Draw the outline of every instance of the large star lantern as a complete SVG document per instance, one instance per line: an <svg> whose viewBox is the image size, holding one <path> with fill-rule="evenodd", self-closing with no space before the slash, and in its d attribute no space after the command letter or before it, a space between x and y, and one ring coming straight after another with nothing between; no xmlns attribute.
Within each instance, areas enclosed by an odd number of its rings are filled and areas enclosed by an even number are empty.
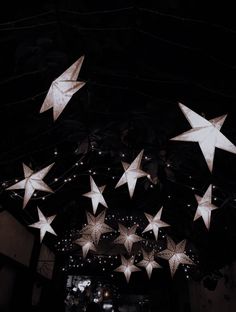
<svg viewBox="0 0 236 312"><path fill-rule="evenodd" d="M215 150L216 147L223 150L236 154L236 146L229 141L220 131L220 130L223 125L227 115L223 115L219 117L209 120L209 121L204 118L187 107L183 104L179 103L180 108L191 125L192 129L185 132L171 139L171 140L182 141L198 142L200 147L208 166L209 169L212 173Z"/></svg>
<svg viewBox="0 0 236 312"><path fill-rule="evenodd" d="M170 226L170 225L161 220L161 216L163 208L163 206L157 213L154 217L151 215L147 213L144 213L149 222L148 226L144 229L143 233L152 230L157 241L158 237L159 228Z"/></svg>
<svg viewBox="0 0 236 312"><path fill-rule="evenodd" d="M87 193L83 194L83 196L90 198L91 198L92 202L93 209L93 213L96 214L97 208L100 202L103 206L107 208L108 207L104 198L102 194L105 188L105 186L98 187L91 176L90 177L90 181L91 191Z"/></svg>
<svg viewBox="0 0 236 312"><path fill-rule="evenodd" d="M54 164L52 164L40 170L35 172L30 168L24 164L23 163L23 167L24 175L25 179L22 180L11 186L7 188L7 190L24 189L25 189L23 204L23 208L26 208L25 207L32 196L35 190L37 190L47 192L51 192L52 194L53 190L43 181L44 178L47 174Z"/></svg>
<svg viewBox="0 0 236 312"><path fill-rule="evenodd" d="M105 210L104 209L99 215L95 217L95 216L89 213L87 213L87 219L88 223L80 232L81 234L86 235L91 235L92 238L94 243L97 244L98 244L99 241L102 234L109 232L112 232L113 230L111 227L104 223L105 217Z"/></svg>
<svg viewBox="0 0 236 312"><path fill-rule="evenodd" d="M120 235L114 241L114 243L119 244L123 244L128 252L130 254L134 243L142 240L142 238L135 234L137 226L137 225L132 226L131 228L127 228L125 227L121 224L119 224L119 229Z"/></svg>
<svg viewBox="0 0 236 312"><path fill-rule="evenodd" d="M122 162L122 163L124 170L125 171L116 185L115 188L117 188L126 183L127 183L130 196L131 199L133 195L138 177L139 178L146 176L148 176L148 174L140 169L141 163L142 158L144 150L142 150L134 160L131 164L125 163L127 162Z"/></svg>
<svg viewBox="0 0 236 312"><path fill-rule="evenodd" d="M87 255L89 250L96 251L96 248L90 235L83 235L82 237L74 241L74 243L75 243L81 246L82 248L83 258L86 258Z"/></svg>
<svg viewBox="0 0 236 312"><path fill-rule="evenodd" d="M151 278L152 272L154 268L163 268L155 261L154 256L154 251L152 251L149 253L143 250L143 260L140 261L137 265L145 268L148 275L149 279Z"/></svg>
<svg viewBox="0 0 236 312"><path fill-rule="evenodd" d="M57 235L51 226L51 224L56 216L56 215L51 216L46 218L39 208L37 208L38 212L39 221L28 226L31 227L40 229L40 241L41 243L46 233L47 232L48 232L54 235Z"/></svg>
<svg viewBox="0 0 236 312"><path fill-rule="evenodd" d="M52 83L45 99L40 110L40 113L44 112L53 107L53 114L54 122L58 118L74 94L85 85L85 82L77 81L78 76L81 69L84 58L82 55L75 63L68 68L65 72L52 82Z"/></svg>
<svg viewBox="0 0 236 312"><path fill-rule="evenodd" d="M204 195L201 197L197 195L195 195L195 197L198 203L198 206L194 217L194 221L201 217L203 217L202 218L207 229L208 231L210 227L211 217L211 211L219 208L211 203L212 197L212 185L210 185Z"/></svg>
<svg viewBox="0 0 236 312"><path fill-rule="evenodd" d="M121 260L122 264L117 268L115 270L116 272L120 272L124 273L124 274L126 278L127 283L129 282L132 272L136 272L141 270L136 266L134 264L134 257L127 259L125 257L121 256Z"/></svg>
<svg viewBox="0 0 236 312"><path fill-rule="evenodd" d="M170 270L171 272L171 276L173 277L180 264L183 264L194 265L194 263L185 253L186 240L182 240L180 243L176 244L174 242L170 237L167 237L167 249L164 250L158 253L157 256L164 259L169 261Z"/></svg>

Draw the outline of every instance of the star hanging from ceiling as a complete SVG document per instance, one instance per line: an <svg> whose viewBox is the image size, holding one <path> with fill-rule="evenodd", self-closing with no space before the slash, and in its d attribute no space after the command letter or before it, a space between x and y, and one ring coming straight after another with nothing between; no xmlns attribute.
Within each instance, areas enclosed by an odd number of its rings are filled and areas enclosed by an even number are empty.
<svg viewBox="0 0 236 312"><path fill-rule="evenodd" d="M108 207L106 202L102 194L105 188L105 186L98 187L91 176L90 175L90 179L91 191L87 193L83 194L83 196L90 198L91 198L92 202L93 209L93 213L96 214L97 208L100 202L103 206L107 208Z"/></svg>
<svg viewBox="0 0 236 312"><path fill-rule="evenodd" d="M54 164L54 163L40 170L35 172L30 168L23 163L23 167L24 175L25 179L22 180L11 186L7 188L7 190L24 189L25 189L23 204L23 208L26 208L25 207L32 196L35 190L54 193L53 192L53 191L43 180L44 178L47 174Z"/></svg>
<svg viewBox="0 0 236 312"><path fill-rule="evenodd" d="M51 224L56 216L56 215L51 216L49 217L45 217L39 208L37 208L38 212L39 221L28 226L31 227L40 229L40 241L41 243L47 231L48 232L52 234L57 236L57 235L51 226Z"/></svg>
<svg viewBox="0 0 236 312"><path fill-rule="evenodd" d="M209 121L199 115L184 105L179 103L180 108L191 125L192 129L185 132L171 139L171 140L182 141L198 142L200 147L208 166L209 169L212 173L215 150L216 147L223 150L236 154L236 146L229 141L220 131L220 130L223 125L227 115L223 115L219 117L209 120Z"/></svg>
<svg viewBox="0 0 236 312"><path fill-rule="evenodd" d="M159 228L166 227L170 226L170 225L161 220L161 216L163 208L163 206L157 213L154 217L151 215L147 213L144 213L149 222L148 226L144 229L143 233L152 230L157 241L158 237Z"/></svg>
<svg viewBox="0 0 236 312"><path fill-rule="evenodd" d="M100 239L101 235L105 233L114 231L111 227L104 223L105 217L105 210L103 210L99 215L95 217L95 216L89 213L87 213L87 218L88 224L79 232L84 235L91 235L92 238L94 243L97 245Z"/></svg>
<svg viewBox="0 0 236 312"><path fill-rule="evenodd" d="M117 268L113 271L125 273L124 274L126 278L126 281L129 282L132 272L136 272L141 270L136 266L132 263L134 263L134 257L127 259L123 256L121 256L121 260L122 264Z"/></svg>
<svg viewBox="0 0 236 312"><path fill-rule="evenodd" d="M77 81L78 76L81 69L84 58L82 55L75 63L68 68L65 72L52 82L46 97L44 101L40 110L40 114L44 112L53 107L53 114L54 122L58 118L74 94L85 85L85 82Z"/></svg>
<svg viewBox="0 0 236 312"><path fill-rule="evenodd" d="M90 235L83 235L82 237L74 241L74 243L75 243L81 246L82 248L83 258L86 258L87 255L89 250L96 251L96 248Z"/></svg>
<svg viewBox="0 0 236 312"><path fill-rule="evenodd" d="M195 195L195 197L198 203L198 206L194 217L194 221L201 217L203 217L202 218L207 229L208 231L210 227L211 217L212 210L218 209L219 208L211 203L212 197L212 185L210 185L204 195L201 197L197 195Z"/></svg>
<svg viewBox="0 0 236 312"><path fill-rule="evenodd" d="M115 244L123 244L128 252L130 254L134 243L142 240L142 238L135 234L137 227L137 225L132 226L131 228L127 228L125 227L121 224L119 224L119 229L120 235L114 241Z"/></svg>
<svg viewBox="0 0 236 312"><path fill-rule="evenodd" d="M149 253L145 252L147 251L142 250L143 256L143 260L140 261L137 265L145 268L148 275L149 279L151 278L152 272L154 268L163 268L155 261L154 256L154 251L152 251Z"/></svg>
<svg viewBox="0 0 236 312"><path fill-rule="evenodd" d="M141 163L142 158L144 150L142 150L134 160L131 164L125 163L127 162L122 162L123 167L125 171L116 185L115 188L117 188L126 183L127 183L130 196L131 199L133 196L137 180L139 178L146 176L148 176L148 174L140 169Z"/></svg>
<svg viewBox="0 0 236 312"><path fill-rule="evenodd" d="M170 237L167 237L167 249L164 250L158 253L157 256L164 259L169 261L170 270L171 272L171 276L173 277L180 264L183 264L194 265L194 263L185 253L186 240L182 240L180 243L176 244L174 242Z"/></svg>

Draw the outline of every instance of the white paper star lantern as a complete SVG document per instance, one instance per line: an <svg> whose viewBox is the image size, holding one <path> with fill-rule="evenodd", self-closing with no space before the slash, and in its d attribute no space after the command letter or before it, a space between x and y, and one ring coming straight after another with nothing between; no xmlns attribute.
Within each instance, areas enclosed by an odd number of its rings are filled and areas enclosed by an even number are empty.
<svg viewBox="0 0 236 312"><path fill-rule="evenodd" d="M158 237L159 228L166 227L170 226L170 225L161 220L161 216L163 208L163 206L157 213L154 217L152 215L145 213L144 213L149 222L149 225L144 229L143 233L152 230L157 241Z"/></svg>
<svg viewBox="0 0 236 312"><path fill-rule="evenodd" d="M90 198L91 198L92 202L93 209L93 213L96 214L96 213L99 203L105 207L107 208L108 207L106 202L102 194L105 188L105 186L98 187L91 176L90 175L90 179L91 191L87 193L83 194L83 196Z"/></svg>
<svg viewBox="0 0 236 312"><path fill-rule="evenodd" d="M119 229L120 235L114 241L115 244L123 244L130 255L132 248L133 244L142 240L142 238L135 234L137 227L137 225L132 226L131 228L127 228L125 227L121 224L119 224Z"/></svg>
<svg viewBox="0 0 236 312"><path fill-rule="evenodd" d="M174 242L170 237L167 237L167 249L164 250L158 253L157 256L164 259L169 261L170 270L171 272L171 276L173 277L180 264L183 264L194 265L194 263L185 253L186 240L182 240L180 243L176 244Z"/></svg>
<svg viewBox="0 0 236 312"><path fill-rule="evenodd" d="M171 139L171 140L182 141L198 142L200 147L208 166L209 169L212 173L215 150L216 147L223 150L236 154L236 146L229 141L220 131L220 130L223 125L227 115L223 115L219 117L209 120L209 121L199 115L184 105L179 103L180 108L191 125L192 129L181 134Z"/></svg>
<svg viewBox="0 0 236 312"><path fill-rule="evenodd" d="M40 114L44 112L53 107L53 114L54 122L58 118L74 94L85 85L85 82L77 81L78 76L81 69L84 58L82 55L75 63L68 68L65 72L52 82L51 86L44 101L40 110Z"/></svg>
<svg viewBox="0 0 236 312"><path fill-rule="evenodd" d="M54 193L53 192L53 191L43 180L44 178L47 174L54 164L54 163L38 171L34 172L27 166L23 163L23 167L24 175L25 179L22 180L11 186L7 188L7 190L24 189L25 189L23 204L23 208L26 208L25 207L32 196L35 190Z"/></svg>
<svg viewBox="0 0 236 312"><path fill-rule="evenodd" d="M90 235L92 238L95 244L97 245L100 239L101 235L105 233L114 231L111 227L104 223L105 217L105 210L104 210L96 217L93 215L89 213L86 213L87 217L88 224L80 231L81 234L86 235Z"/></svg>
<svg viewBox="0 0 236 312"><path fill-rule="evenodd" d="M149 253L145 252L147 251L142 250L143 256L143 260L141 260L138 264L137 262L137 266L140 266L145 268L148 275L149 279L151 278L152 272L154 268L163 268L155 261L154 256L154 251L152 251Z"/></svg>
<svg viewBox="0 0 236 312"><path fill-rule="evenodd" d="M52 234L57 236L57 235L51 226L51 224L56 216L56 215L51 216L49 217L45 217L39 208L37 208L38 212L39 221L28 226L31 227L40 229L40 241L41 243L47 231L48 232Z"/></svg>
<svg viewBox="0 0 236 312"><path fill-rule="evenodd" d="M203 197L196 195L195 196L198 203L198 206L194 217L194 221L201 217L203 217L202 218L207 229L208 231L210 227L211 217L211 212L216 209L218 209L219 208L211 203L212 199L212 185L210 185L205 193Z"/></svg>
<svg viewBox="0 0 236 312"><path fill-rule="evenodd" d="M142 158L144 150L142 150L131 164L130 164L123 162L122 163L123 167L125 171L123 174L115 187L116 188L117 188L126 183L127 183L130 196L131 199L133 196L137 180L137 179L148 175L148 174L140 169L141 163Z"/></svg>
<svg viewBox="0 0 236 312"><path fill-rule="evenodd" d="M89 250L96 251L96 248L90 235L83 235L82 237L74 241L76 242L73 242L81 246L82 247L83 257L84 258L86 258L87 255Z"/></svg>
<svg viewBox="0 0 236 312"><path fill-rule="evenodd" d="M124 274L126 278L127 283L129 282L132 272L136 272L141 270L133 264L134 262L134 257L127 259L125 257L121 256L121 260L122 264L117 268L113 271L120 272L124 273Z"/></svg>

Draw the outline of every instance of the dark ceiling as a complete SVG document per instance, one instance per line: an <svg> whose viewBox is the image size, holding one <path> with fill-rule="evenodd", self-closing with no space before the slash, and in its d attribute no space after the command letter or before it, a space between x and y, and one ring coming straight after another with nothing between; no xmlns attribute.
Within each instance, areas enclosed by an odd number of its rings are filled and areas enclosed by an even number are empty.
<svg viewBox="0 0 236 312"><path fill-rule="evenodd" d="M101 1L54 1L8 2L1 12L0 36L1 52L0 66L1 70L0 138L0 178L2 183L12 184L15 178L23 178L22 161L37 170L55 161L54 167L44 180L50 184L56 176L60 181L51 185L56 192L42 200L43 194L37 194L23 212L22 199L1 188L1 207L10 211L25 225L36 219L36 205L47 215L58 213L54 227L60 239L68 230L81 227L85 220L85 209L91 211L90 201L80 195L89 191L89 170L97 172L93 177L99 185L108 184L105 194L109 207L108 214L131 215L145 218L143 212L154 213L164 204L163 218L173 226L167 231L176 241L186 238L193 247L200 261L200 270L205 274L220 268L234 260L236 256L236 205L234 200L236 196L236 156L220 150L216 151L213 174L210 174L197 144L170 142L170 138L189 129L189 124L176 103L181 102L208 119L228 113L222 132L236 145L236 90L235 86L236 78L236 23L232 8L203 1ZM57 121L53 123L52 110L39 115L40 106L52 81L82 55L86 57L79 78L87 83L71 100ZM158 180L152 189L150 181L144 178L138 181L134 197L130 201L126 186L113 190L122 173L121 160L132 161L142 148L146 151L142 167ZM203 195L207 187L211 183L216 186L213 195L219 208L212 217L211 231L207 232L202 221L192 222L197 205L193 194ZM51 246L58 240L49 236L45 238ZM83 165L74 165L78 161L83 160ZM72 181L64 182L69 177Z"/></svg>

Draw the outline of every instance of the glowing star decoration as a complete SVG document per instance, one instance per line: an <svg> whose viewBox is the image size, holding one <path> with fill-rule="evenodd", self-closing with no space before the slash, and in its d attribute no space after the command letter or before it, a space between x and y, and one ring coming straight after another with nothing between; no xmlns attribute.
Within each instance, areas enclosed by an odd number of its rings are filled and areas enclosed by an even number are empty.
<svg viewBox="0 0 236 312"><path fill-rule="evenodd" d="M123 174L115 187L116 188L117 188L126 183L127 183L130 196L130 198L132 198L135 188L137 180L137 179L148 175L148 174L140 169L141 163L142 158L144 150L142 150L134 160L131 164L130 164L123 162L122 163L123 167L125 171Z"/></svg>
<svg viewBox="0 0 236 312"><path fill-rule="evenodd" d="M127 228L125 227L121 224L119 224L119 229L120 235L114 241L115 244L123 244L128 252L130 254L134 243L142 240L142 238L135 234L137 226L137 225L132 226L131 228Z"/></svg>
<svg viewBox="0 0 236 312"><path fill-rule="evenodd" d="M76 242L73 242L81 246L82 247L83 257L84 258L86 258L87 255L89 250L96 251L96 248L90 235L83 235L82 237L74 241Z"/></svg>
<svg viewBox="0 0 236 312"><path fill-rule="evenodd" d="M94 243L97 244L98 244L99 241L102 234L109 232L112 232L113 230L111 227L104 223L105 217L105 210L104 210L96 217L93 215L89 213L87 213L87 219L88 223L80 232L81 234L86 235L91 235L91 239L92 238Z"/></svg>
<svg viewBox="0 0 236 312"><path fill-rule="evenodd" d="M51 226L51 224L56 216L56 215L51 216L47 218L45 217L39 208L37 208L38 212L39 221L28 226L31 227L40 229L40 241L41 243L47 231L48 232L52 234L57 236L57 235Z"/></svg>
<svg viewBox="0 0 236 312"><path fill-rule="evenodd" d="M157 213L154 217L152 215L145 213L144 213L149 222L149 225L144 229L143 233L152 230L157 241L158 237L159 228L164 227L170 226L170 225L161 220L161 216L163 208L163 206Z"/></svg>
<svg viewBox="0 0 236 312"><path fill-rule="evenodd" d="M185 253L186 240L182 240L180 243L176 244L173 241L170 237L167 237L167 249L164 250L158 253L157 256L164 259L169 261L170 270L171 272L171 276L173 277L180 264L183 264L194 265L194 263Z"/></svg>
<svg viewBox="0 0 236 312"><path fill-rule="evenodd" d="M195 197L198 203L198 206L195 214L194 221L201 217L203 217L202 218L207 229L208 231L210 227L211 217L211 211L219 208L211 203L212 195L212 185L210 185L205 193L203 197L201 197L197 195L195 195Z"/></svg>
<svg viewBox="0 0 236 312"><path fill-rule="evenodd" d="M25 189L23 204L23 208L26 208L25 207L32 196L35 190L54 193L53 192L53 191L43 180L44 178L47 174L54 164L54 163L38 171L34 172L27 166L23 163L23 167L24 175L25 179L24 179L19 182L7 188L7 190L24 189Z"/></svg>
<svg viewBox="0 0 236 312"><path fill-rule="evenodd" d="M149 279L151 278L152 272L154 268L163 268L155 261L154 256L154 251L152 251L149 253L143 250L143 260L138 263L137 264L137 265L145 268L148 275Z"/></svg>
<svg viewBox="0 0 236 312"><path fill-rule="evenodd" d="M199 115L184 105L179 103L180 108L191 125L192 129L181 134L171 139L171 140L182 141L198 142L207 163L209 169L212 173L214 156L216 146L217 148L236 154L236 146L231 143L220 131L220 130L223 125L227 115L223 115L219 117L209 120L209 121Z"/></svg>
<svg viewBox="0 0 236 312"><path fill-rule="evenodd" d="M54 122L58 118L74 94L85 85L85 82L77 81L78 76L81 69L84 58L82 55L75 63L68 68L65 72L52 82L52 83L45 99L40 110L40 114L44 112L53 107L53 114Z"/></svg>
<svg viewBox="0 0 236 312"><path fill-rule="evenodd" d="M83 194L83 196L85 196L89 198L91 198L92 202L93 209L93 213L96 214L97 208L100 202L103 206L107 208L108 207L104 198L102 194L105 188L105 186L98 187L91 176L90 175L90 179L91 191L87 193Z"/></svg>
<svg viewBox="0 0 236 312"><path fill-rule="evenodd" d="M141 270L136 266L132 263L134 263L134 257L127 259L125 257L121 256L121 260L122 264L117 268L113 271L120 272L124 273L124 274L126 278L127 283L129 282L132 272L136 272Z"/></svg>

